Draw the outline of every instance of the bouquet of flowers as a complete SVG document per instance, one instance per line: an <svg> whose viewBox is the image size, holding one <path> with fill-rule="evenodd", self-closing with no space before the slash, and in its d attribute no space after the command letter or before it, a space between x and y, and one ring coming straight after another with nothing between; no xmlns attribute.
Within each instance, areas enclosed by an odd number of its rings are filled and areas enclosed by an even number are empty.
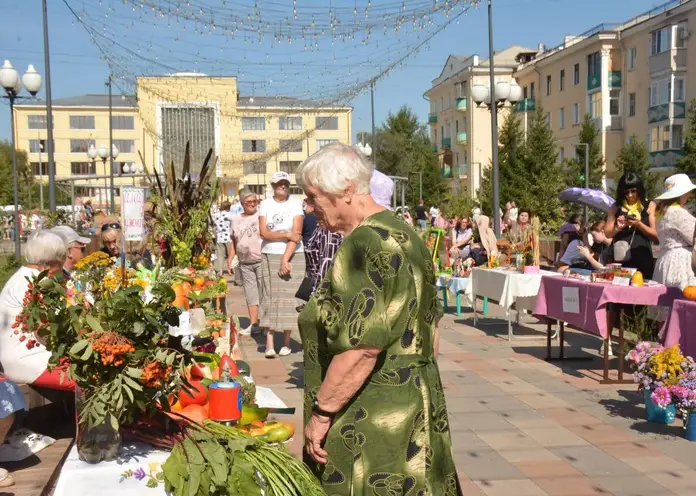
<svg viewBox="0 0 696 496"><path fill-rule="evenodd" d="M463 259L458 257L453 266L453 275L460 277L468 277L471 273L472 268L475 266L475 260L472 258Z"/></svg>
<svg viewBox="0 0 696 496"><path fill-rule="evenodd" d="M656 391L660 387L670 387L676 385L686 372L692 369L694 365L693 359L682 356L678 345L667 348L657 344L644 341L639 343L625 356L633 372L634 382L638 383L641 389L645 388ZM664 395L664 391L660 391L657 396Z"/></svg>

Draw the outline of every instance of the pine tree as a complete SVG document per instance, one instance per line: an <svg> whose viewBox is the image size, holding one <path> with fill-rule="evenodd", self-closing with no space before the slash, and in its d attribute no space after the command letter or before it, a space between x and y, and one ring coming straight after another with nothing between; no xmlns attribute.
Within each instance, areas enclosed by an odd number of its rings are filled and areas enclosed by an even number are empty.
<svg viewBox="0 0 696 496"><path fill-rule="evenodd" d="M503 204L509 201L515 201L518 206L525 204L528 197L529 176L525 169L526 165L524 160L526 147L524 136L519 117L512 111L507 115L499 134L499 152L498 156L499 172L499 199ZM493 215L492 172L492 164L484 170L477 198L485 215Z"/></svg>
<svg viewBox="0 0 696 496"><path fill-rule="evenodd" d="M649 162L647 149L644 143L638 139L634 134L621 148L614 162L617 178L629 170L634 172L642 179L646 189L646 194L648 199L654 198L660 189L660 181L658 173L650 172L651 166Z"/></svg>
<svg viewBox="0 0 696 496"><path fill-rule="evenodd" d="M525 206L531 209L533 214L538 216L541 222L554 228L558 226L562 216L560 209L561 205L558 195L564 187L561 168L558 162L558 155L554 137L543 108L539 105L533 115L528 129L525 159L525 172L522 178L526 183L524 202L517 206Z"/></svg>
<svg viewBox="0 0 696 496"><path fill-rule="evenodd" d="M688 113L688 120L685 132L683 136L683 150L685 154L675 165L676 171L679 172L688 174L692 177L696 175L696 99L692 99Z"/></svg>
<svg viewBox="0 0 696 496"><path fill-rule="evenodd" d="M583 120L578 138L578 143L581 144L585 143L589 144L589 188L602 190L604 174L603 169L605 161L601 151L601 137L590 115L586 114ZM575 151L575 158L566 160L563 167L565 173L566 183L568 187L575 186L585 187L585 158L586 148L579 145Z"/></svg>

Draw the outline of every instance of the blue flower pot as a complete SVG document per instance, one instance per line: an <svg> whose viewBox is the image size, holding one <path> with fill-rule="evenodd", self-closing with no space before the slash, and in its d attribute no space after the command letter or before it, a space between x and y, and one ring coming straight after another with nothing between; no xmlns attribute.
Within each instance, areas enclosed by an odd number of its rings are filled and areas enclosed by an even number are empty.
<svg viewBox="0 0 696 496"><path fill-rule="evenodd" d="M696 413L689 413L687 417L684 419L685 425L684 424L685 430L685 438L690 441L696 441Z"/></svg>
<svg viewBox="0 0 696 496"><path fill-rule="evenodd" d="M665 408L659 406L654 403L650 396L653 391L644 387L643 391L646 407L647 419L649 422L663 424L670 424L676 419L676 409L674 405L670 405ZM696 431L696 424L694 428Z"/></svg>

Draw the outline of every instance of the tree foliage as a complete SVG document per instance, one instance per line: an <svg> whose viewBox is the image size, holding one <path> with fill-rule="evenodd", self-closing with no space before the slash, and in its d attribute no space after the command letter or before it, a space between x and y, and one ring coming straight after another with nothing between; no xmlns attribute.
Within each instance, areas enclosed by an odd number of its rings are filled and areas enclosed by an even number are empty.
<svg viewBox="0 0 696 496"><path fill-rule="evenodd" d="M683 138L683 152L686 154L675 164L676 172L685 173L692 177L696 176L696 99L693 99L690 104L688 112L686 129Z"/></svg>
<svg viewBox="0 0 696 496"><path fill-rule="evenodd" d="M617 156L614 162L617 178L629 170L634 172L642 179L646 189L647 198L650 199L654 198L659 190L659 184L660 182L658 173L650 172L651 166L649 162L647 148L643 142L633 135L628 142L624 143Z"/></svg>
<svg viewBox="0 0 696 496"><path fill-rule="evenodd" d="M590 114L585 114L578 137L578 144L589 144L589 187L593 189L603 190L604 165L605 161L602 153L601 140L601 136ZM563 168L565 172L566 183L568 187L575 186L585 187L585 158L586 148L579 145L575 151L574 158L566 160Z"/></svg>
<svg viewBox="0 0 696 496"><path fill-rule="evenodd" d="M10 205L14 203L12 145L6 141L0 141L0 205ZM17 165L19 189L19 201L22 206L28 207L29 187L33 181L33 177L32 172L29 166L27 153L22 150L17 150ZM38 195L36 199L38 202Z"/></svg>

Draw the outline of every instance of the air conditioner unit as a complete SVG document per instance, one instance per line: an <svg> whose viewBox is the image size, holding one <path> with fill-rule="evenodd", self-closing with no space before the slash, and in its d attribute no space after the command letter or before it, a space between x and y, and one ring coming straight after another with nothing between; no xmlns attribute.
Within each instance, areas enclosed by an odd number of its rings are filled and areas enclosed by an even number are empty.
<svg viewBox="0 0 696 496"><path fill-rule="evenodd" d="M679 34L680 39L685 40L689 39L692 34L691 30L685 29L684 29L680 31Z"/></svg>

